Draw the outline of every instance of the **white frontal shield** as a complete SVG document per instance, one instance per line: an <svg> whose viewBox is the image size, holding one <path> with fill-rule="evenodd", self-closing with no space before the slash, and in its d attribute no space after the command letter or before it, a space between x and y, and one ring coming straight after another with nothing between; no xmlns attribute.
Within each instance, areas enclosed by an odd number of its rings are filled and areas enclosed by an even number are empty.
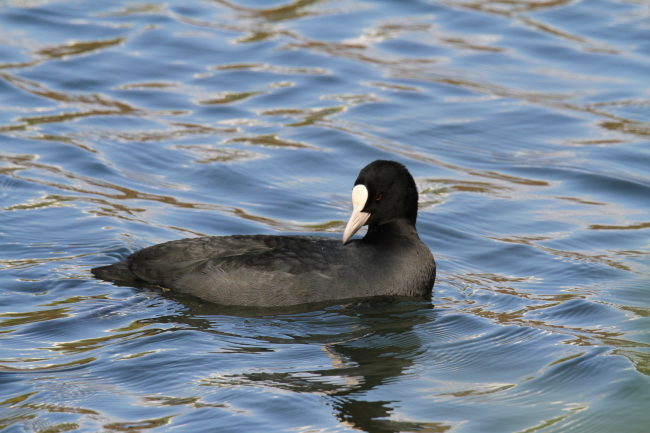
<svg viewBox="0 0 650 433"><path fill-rule="evenodd" d="M353 188L352 193L353 211L344 232L343 243L346 243L351 237L355 233L364 225L370 216L371 214L360 211L365 207L368 197L368 189L363 185L359 184Z"/></svg>

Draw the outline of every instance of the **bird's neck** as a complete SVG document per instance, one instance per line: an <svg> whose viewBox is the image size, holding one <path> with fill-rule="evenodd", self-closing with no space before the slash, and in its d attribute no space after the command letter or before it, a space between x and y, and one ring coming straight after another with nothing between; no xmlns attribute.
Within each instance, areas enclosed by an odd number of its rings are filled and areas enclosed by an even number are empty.
<svg viewBox="0 0 650 433"><path fill-rule="evenodd" d="M367 233L364 237L363 240L367 242L390 242L391 240L406 237L410 238L414 237L419 238L414 224L406 219L398 219L382 224L375 224L369 225Z"/></svg>

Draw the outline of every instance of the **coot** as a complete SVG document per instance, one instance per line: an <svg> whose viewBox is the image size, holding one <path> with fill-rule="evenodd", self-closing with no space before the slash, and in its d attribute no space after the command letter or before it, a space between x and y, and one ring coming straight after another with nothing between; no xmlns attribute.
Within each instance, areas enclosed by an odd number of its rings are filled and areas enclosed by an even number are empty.
<svg viewBox="0 0 650 433"><path fill-rule="evenodd" d="M195 296L204 300L224 305L271 307L382 296L421 296L430 293L435 282L436 266L432 253L420 239L415 227L418 207L418 192L413 178L403 165L394 161L376 160L361 170L352 192L353 211L341 240L312 236L242 235L192 238L172 241L145 248L112 265L91 269L97 278L127 282L143 282L158 285L173 291ZM349 240L364 225L368 225L367 234L361 239Z"/></svg>

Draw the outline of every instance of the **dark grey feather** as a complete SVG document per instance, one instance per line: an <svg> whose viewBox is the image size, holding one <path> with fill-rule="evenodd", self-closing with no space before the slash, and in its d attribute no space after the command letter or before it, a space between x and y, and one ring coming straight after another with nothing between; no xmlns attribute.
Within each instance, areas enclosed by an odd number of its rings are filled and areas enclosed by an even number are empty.
<svg viewBox="0 0 650 433"><path fill-rule="evenodd" d="M367 207L371 215L368 232L364 238L343 244L340 240L313 236L277 236L269 235L206 237L177 240L148 247L113 265L92 269L94 276L104 279L155 284L177 292L188 294L223 305L260 306L283 306L335 300L354 299L377 296L420 296L430 292L434 284L436 269L432 254L420 239L415 228L417 212L417 191L412 178L403 166L392 162L378 161L363 169L356 184L363 182L374 195L376 190L386 197L383 203L369 202Z"/></svg>

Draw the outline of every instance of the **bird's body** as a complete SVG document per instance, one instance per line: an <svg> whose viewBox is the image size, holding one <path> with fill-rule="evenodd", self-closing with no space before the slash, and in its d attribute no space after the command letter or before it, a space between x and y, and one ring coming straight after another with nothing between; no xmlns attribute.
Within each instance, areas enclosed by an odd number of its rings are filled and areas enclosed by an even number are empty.
<svg viewBox="0 0 650 433"><path fill-rule="evenodd" d="M224 305L271 307L380 296L422 296L430 292L434 284L436 269L433 255L419 237L415 228L415 216L417 212L417 189L413 205L414 180L402 165L388 161L376 161L363 170L379 163L389 163L389 174L395 174L391 167L397 165L399 177L391 176L379 182L381 193L374 191L377 181L372 179L366 181L363 203L355 203L355 211L346 230L345 241L368 220L369 229L364 238L342 243L336 239L312 236L280 236L268 235L204 237L177 240L148 247L113 265L92 269L93 274L99 278L129 282L144 282L161 286L176 292L192 295L208 301ZM410 191L409 206L396 213L397 217L392 217L389 211L387 221L372 222L372 216L384 214L376 208L382 196L398 194L402 179ZM368 203L368 190L380 197L373 203ZM362 170L355 189L362 185ZM399 217L403 210L408 210L407 216Z"/></svg>

